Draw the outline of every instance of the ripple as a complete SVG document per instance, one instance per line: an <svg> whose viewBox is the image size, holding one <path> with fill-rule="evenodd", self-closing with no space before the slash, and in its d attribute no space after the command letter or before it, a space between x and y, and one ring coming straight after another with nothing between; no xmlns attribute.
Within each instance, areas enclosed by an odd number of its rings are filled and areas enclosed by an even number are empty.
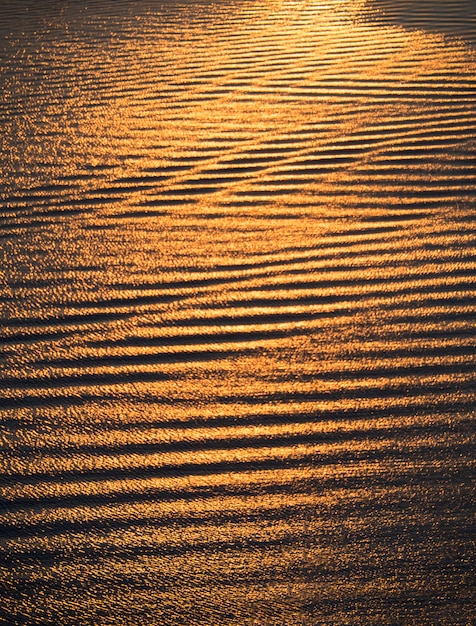
<svg viewBox="0 0 476 626"><path fill-rule="evenodd" d="M92 0L88 3L4 0L0 8L0 51L2 147L0 162L0 330L1 566L6 578L0 595L5 623L78 625L333 624L469 624L475 619L471 555L474 488L476 312L474 10L470 0L443 0L436 5L409 0L225 2Z"/></svg>

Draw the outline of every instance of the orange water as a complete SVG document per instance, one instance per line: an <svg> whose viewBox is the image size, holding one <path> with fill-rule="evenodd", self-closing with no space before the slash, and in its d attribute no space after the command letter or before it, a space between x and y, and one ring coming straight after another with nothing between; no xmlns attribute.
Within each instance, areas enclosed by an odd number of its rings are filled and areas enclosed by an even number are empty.
<svg viewBox="0 0 476 626"><path fill-rule="evenodd" d="M476 62L474 8L464 0L431 5L394 0L222 1L5 1L0 4L1 166L0 264L3 355L0 359L2 471L0 623L24 625L261 625L466 625L475 620L473 566L476 267L475 153L476 141Z"/></svg>

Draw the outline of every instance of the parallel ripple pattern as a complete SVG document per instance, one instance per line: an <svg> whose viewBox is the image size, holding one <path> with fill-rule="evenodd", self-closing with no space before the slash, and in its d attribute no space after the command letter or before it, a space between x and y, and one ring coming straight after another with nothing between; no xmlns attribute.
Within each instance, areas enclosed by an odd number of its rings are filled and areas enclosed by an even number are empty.
<svg viewBox="0 0 476 626"><path fill-rule="evenodd" d="M465 0L414 3L410 0L135 0L4 0L0 6L1 162L0 166L1 400L0 624L46 626L161 626L436 625L468 625L476 621L474 583L474 500L476 376L476 61L474 4Z"/></svg>

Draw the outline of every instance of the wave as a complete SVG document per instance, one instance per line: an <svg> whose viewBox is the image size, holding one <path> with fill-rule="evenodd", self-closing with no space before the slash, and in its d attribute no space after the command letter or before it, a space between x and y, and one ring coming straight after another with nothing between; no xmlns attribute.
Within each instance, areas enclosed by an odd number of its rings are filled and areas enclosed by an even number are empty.
<svg viewBox="0 0 476 626"><path fill-rule="evenodd" d="M468 624L475 618L471 574L476 386L475 90L474 11L469 0L447 0L432 5L411 0L282 0L212 3L207 0L4 1L0 8L0 51L2 151L0 162L0 344L0 436L2 617L11 624L272 625L419 623Z"/></svg>

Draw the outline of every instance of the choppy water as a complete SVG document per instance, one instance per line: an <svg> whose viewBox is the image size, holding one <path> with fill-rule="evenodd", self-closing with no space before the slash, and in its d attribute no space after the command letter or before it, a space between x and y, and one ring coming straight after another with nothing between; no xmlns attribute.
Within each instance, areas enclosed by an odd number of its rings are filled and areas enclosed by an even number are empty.
<svg viewBox="0 0 476 626"><path fill-rule="evenodd" d="M393 0L222 1L3 0L0 6L1 157L2 407L1 623L43 625L247 625L388 624L474 624L474 505L476 257L476 32L474 3L462 0L434 3Z"/></svg>

